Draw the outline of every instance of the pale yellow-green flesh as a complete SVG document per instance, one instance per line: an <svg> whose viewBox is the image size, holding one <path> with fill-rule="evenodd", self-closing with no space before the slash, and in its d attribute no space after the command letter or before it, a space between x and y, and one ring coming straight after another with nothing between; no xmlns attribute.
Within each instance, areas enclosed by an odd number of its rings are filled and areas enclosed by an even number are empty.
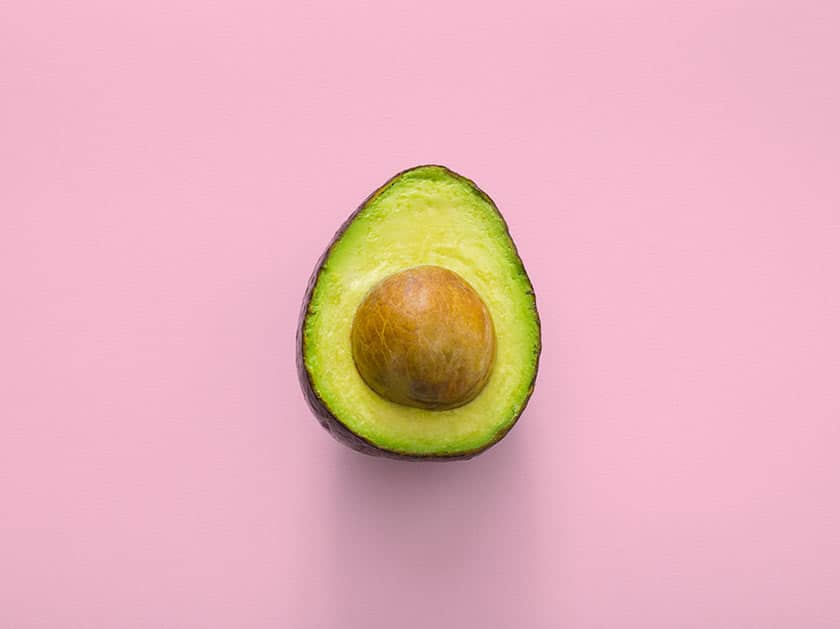
<svg viewBox="0 0 840 629"><path fill-rule="evenodd" d="M517 418L532 388L539 348L539 327L532 288L498 211L468 181L441 167L429 166L412 170L392 180L361 210L329 252L315 286L304 326L305 365L316 393L338 419L359 436L384 449L415 455L450 455L476 450L495 440ZM497 352L492 374L482 392L466 406L444 411L432 411L395 404L378 396L363 382L353 362L350 335L354 314L369 289L382 279L403 269L426 264L437 265L457 272L479 293L490 311L496 330Z"/></svg>

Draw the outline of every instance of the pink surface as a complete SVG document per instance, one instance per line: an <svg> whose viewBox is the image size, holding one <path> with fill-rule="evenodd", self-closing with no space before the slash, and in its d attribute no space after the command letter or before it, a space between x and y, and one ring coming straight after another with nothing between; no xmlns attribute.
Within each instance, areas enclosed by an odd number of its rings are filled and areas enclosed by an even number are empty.
<svg viewBox="0 0 840 629"><path fill-rule="evenodd" d="M574 3L382 2L306 6L284 2L16 2L0 7L0 265L3 291L0 373L0 628L307 628L388 627L810 629L840 627L840 115L840 10L834 2ZM337 226L371 190L400 169L426 162L443 163L478 181L504 210L534 282L544 323L544 353L537 391L520 424L503 443L473 462L443 465L407 464L366 458L336 445L309 415L295 381L293 352L298 307L311 267Z"/></svg>

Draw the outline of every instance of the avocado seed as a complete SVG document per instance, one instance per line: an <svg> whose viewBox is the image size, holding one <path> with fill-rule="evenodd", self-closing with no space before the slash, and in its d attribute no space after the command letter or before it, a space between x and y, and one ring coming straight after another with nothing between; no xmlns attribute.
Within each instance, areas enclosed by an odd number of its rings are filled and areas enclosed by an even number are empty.
<svg viewBox="0 0 840 629"><path fill-rule="evenodd" d="M395 403L432 410L449 409L464 405L478 395L489 378L495 355L495 332L489 311L476 291L457 273L437 266L427 265L408 269L389 276L372 288L356 311L351 333L352 351L357 370L368 386L379 395Z"/></svg>

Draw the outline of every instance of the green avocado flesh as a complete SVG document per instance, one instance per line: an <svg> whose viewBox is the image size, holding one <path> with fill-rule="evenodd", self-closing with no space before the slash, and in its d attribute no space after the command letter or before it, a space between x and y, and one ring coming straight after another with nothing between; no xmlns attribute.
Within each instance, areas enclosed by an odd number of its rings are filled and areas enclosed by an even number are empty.
<svg viewBox="0 0 840 629"><path fill-rule="evenodd" d="M339 422L377 448L409 456L453 456L478 451L498 440L515 423L533 388L540 346L540 331L533 289L502 218L492 201L470 181L441 166L421 166L396 176L371 196L330 246L317 276L303 324L303 363L315 394ZM489 379L479 394L465 405L447 410L429 410L389 402L369 388L356 369L351 348L351 330L355 313L370 289L387 276L421 265L435 265L456 272L476 290L492 316L496 337L496 356Z"/></svg>

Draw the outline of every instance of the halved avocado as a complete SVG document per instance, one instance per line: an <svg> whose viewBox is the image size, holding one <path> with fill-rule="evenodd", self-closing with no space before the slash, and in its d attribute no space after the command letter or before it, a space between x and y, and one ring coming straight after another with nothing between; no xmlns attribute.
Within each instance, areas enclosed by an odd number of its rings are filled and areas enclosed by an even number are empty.
<svg viewBox="0 0 840 629"><path fill-rule="evenodd" d="M513 427L533 391L541 346L540 326L533 289L501 213L490 198L471 181L442 166L424 165L401 172L375 191L344 223L317 264L306 291L297 336L298 374L306 399L320 423L341 442L363 453L394 458L443 460L471 458L499 441Z"/></svg>

